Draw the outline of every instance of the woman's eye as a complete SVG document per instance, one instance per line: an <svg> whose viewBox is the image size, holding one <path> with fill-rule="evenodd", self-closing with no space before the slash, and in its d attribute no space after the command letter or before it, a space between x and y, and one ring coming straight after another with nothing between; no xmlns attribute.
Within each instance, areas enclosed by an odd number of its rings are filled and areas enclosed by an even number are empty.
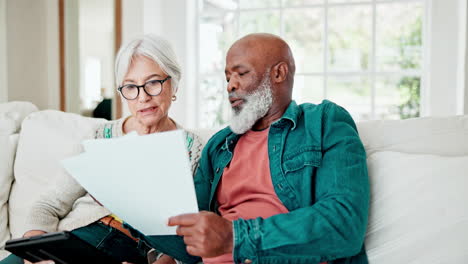
<svg viewBox="0 0 468 264"><path fill-rule="evenodd" d="M244 72L239 73L240 76L242 76L248 73L248 71Z"/></svg>

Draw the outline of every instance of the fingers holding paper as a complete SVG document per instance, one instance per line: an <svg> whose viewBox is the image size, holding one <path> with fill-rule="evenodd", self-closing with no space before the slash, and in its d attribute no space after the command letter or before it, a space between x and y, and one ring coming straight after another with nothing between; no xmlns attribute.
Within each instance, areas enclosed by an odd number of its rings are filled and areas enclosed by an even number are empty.
<svg viewBox="0 0 468 264"><path fill-rule="evenodd" d="M232 252L233 243L232 222L212 212L203 211L195 214L184 214L169 218L168 226L178 226L176 231L178 236L184 236L184 241L187 247L187 252L192 255L203 257L213 257Z"/></svg>

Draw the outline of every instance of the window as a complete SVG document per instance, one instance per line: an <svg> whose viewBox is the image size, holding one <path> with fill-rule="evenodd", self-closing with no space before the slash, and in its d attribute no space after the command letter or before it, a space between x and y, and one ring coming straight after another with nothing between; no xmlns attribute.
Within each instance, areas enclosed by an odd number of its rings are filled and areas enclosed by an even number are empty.
<svg viewBox="0 0 468 264"><path fill-rule="evenodd" d="M424 73L423 60L423 26L426 4L425 0L250 0L199 0L198 17L199 46L198 63L199 82L198 86L199 104L198 113L200 126L207 128L224 125L228 119L230 111L227 99L224 71L225 55L232 42L249 33L258 32L267 32L279 35L289 43L296 61L296 74L293 95L293 99L300 103L306 102L319 103L324 99L329 99L345 107L356 120L383 119L400 119L419 116L421 81Z"/></svg>

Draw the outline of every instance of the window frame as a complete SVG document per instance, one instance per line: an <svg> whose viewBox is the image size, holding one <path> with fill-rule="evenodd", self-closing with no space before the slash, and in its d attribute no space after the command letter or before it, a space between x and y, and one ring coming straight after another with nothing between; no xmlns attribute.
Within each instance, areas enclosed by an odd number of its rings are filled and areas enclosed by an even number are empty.
<svg viewBox="0 0 468 264"><path fill-rule="evenodd" d="M275 7L255 8L241 8L239 4L240 0L235 0L237 3L237 8L232 11L235 15L236 25L235 30L236 40L240 37L240 18L241 13L260 11L279 11L280 27L280 36L284 36L284 10L311 8L324 8L323 39L323 71L296 72L295 77L301 77L314 76L323 78L323 98L327 100L329 89L329 77L360 77L365 76L369 78L370 88L370 120L376 119L376 101L377 79L379 77L400 78L408 76L420 78L420 116L427 116L429 103L427 98L428 94L428 58L430 53L429 32L429 26L431 11L431 0L364 0L356 2L346 3L330 3L326 0L322 3L291 6L285 6L282 0L278 0L279 6ZM391 3L421 3L423 7L422 17L422 36L421 65L419 70L383 71L377 70L377 34L377 7L381 4L388 4ZM329 58L328 40L329 28L329 8L334 7L363 6L371 5L372 15L371 44L369 52L370 58L369 69L362 71L335 71L329 70L328 60ZM196 20L197 49L196 56L196 73L198 77L196 84L196 90L198 95L196 101L197 124L200 125L201 109L199 105L201 85L200 80L209 77L214 77L223 76L223 71L217 72L202 73L200 69L199 38L202 15L197 7ZM204 0L198 0L200 4Z"/></svg>

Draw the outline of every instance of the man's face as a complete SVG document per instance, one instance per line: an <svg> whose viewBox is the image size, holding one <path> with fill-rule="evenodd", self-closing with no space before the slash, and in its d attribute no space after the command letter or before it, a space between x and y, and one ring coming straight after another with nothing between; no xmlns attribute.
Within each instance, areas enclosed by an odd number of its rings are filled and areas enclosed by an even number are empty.
<svg viewBox="0 0 468 264"><path fill-rule="evenodd" d="M261 67L261 61L256 58L256 54L248 48L244 48L243 46L237 46L230 49L226 58L226 64L225 73L227 84L227 90L229 94L229 100L234 111L240 111L246 102L244 96L253 92L258 88L265 72L265 67Z"/></svg>
<svg viewBox="0 0 468 264"><path fill-rule="evenodd" d="M252 59L245 53L240 55L230 50L227 57L227 61L225 73L228 84L227 88L232 110L232 116L230 126L232 131L237 134L242 134L251 129L258 120L265 116L268 111L271 107L273 101L270 81L269 70L264 70L263 74L259 74L259 70L255 67Z"/></svg>

